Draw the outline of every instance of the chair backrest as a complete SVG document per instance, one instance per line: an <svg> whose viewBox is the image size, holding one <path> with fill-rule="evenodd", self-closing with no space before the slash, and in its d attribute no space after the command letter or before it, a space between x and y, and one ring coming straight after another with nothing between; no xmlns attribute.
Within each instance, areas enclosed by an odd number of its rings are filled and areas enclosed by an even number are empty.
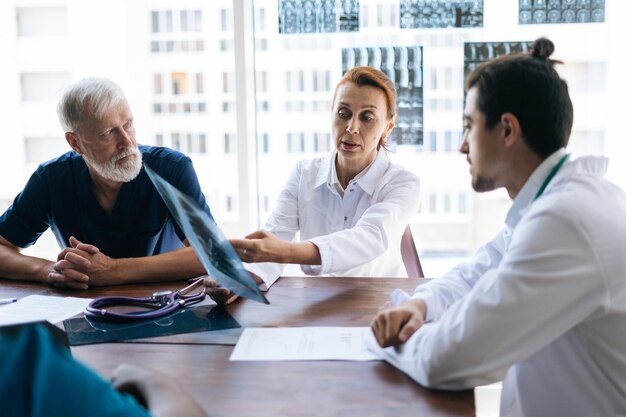
<svg viewBox="0 0 626 417"><path fill-rule="evenodd" d="M411 230L410 225L407 225L401 239L401 255L409 278L423 278L424 276L423 270L419 258Z"/></svg>

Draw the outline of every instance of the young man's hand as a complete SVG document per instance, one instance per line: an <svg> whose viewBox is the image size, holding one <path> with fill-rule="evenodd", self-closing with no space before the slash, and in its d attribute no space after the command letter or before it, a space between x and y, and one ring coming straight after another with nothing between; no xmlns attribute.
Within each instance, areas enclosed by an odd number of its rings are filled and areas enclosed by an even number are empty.
<svg viewBox="0 0 626 417"><path fill-rule="evenodd" d="M383 348L400 344L406 342L412 334L420 328L424 323L426 312L426 305L423 300L417 299L411 299L398 306L381 310L374 318L370 325L378 344Z"/></svg>

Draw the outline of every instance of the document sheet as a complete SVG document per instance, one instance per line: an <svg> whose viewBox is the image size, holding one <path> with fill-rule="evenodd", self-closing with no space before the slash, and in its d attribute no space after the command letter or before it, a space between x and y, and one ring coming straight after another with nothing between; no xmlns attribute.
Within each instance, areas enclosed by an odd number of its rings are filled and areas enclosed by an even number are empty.
<svg viewBox="0 0 626 417"><path fill-rule="evenodd" d="M71 317L77 314L82 313L92 299L87 298L63 297L36 295L31 295L19 299L14 303L4 305L0 305L0 325L4 325L24 323L45 320L54 324Z"/></svg>
<svg viewBox="0 0 626 417"><path fill-rule="evenodd" d="M370 327L300 327L296 328L245 328L230 358L231 361L274 361L297 360L339 360L360 361L379 360L378 356L368 350L366 340L373 337Z"/></svg>
<svg viewBox="0 0 626 417"><path fill-rule="evenodd" d="M498 382L493 384L482 386L474 387L474 395L475 401L476 417L498 417L500 414L500 401L502 389L502 382Z"/></svg>

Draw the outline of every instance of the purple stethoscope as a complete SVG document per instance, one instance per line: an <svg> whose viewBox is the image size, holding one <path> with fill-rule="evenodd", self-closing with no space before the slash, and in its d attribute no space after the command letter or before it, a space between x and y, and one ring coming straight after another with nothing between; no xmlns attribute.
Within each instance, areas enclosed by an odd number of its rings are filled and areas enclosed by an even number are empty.
<svg viewBox="0 0 626 417"><path fill-rule="evenodd" d="M182 289L174 291L169 290L157 292L150 297L143 298L119 296L108 296L95 299L89 303L84 312L85 316L89 318L105 321L127 322L154 319L162 317L185 307L191 305L201 302L205 298L205 294L203 290L195 294L189 295L186 294L203 284L203 278L198 278L193 283ZM143 307L147 309L146 311L135 311L126 313L111 311L107 309L116 306L134 306Z"/></svg>

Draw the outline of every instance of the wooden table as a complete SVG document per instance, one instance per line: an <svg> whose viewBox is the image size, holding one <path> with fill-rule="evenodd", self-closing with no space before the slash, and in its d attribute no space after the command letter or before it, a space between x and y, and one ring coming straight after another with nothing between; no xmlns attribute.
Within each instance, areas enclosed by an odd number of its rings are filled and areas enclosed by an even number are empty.
<svg viewBox="0 0 626 417"><path fill-rule="evenodd" d="M472 391L443 392L424 389L401 372L384 362L305 361L287 362L229 362L236 337L211 336L212 331L181 336L170 336L128 343L112 343L72 347L73 355L107 378L119 363L127 362L155 369L177 379L186 391L203 406L210 416L290 416L475 416ZM228 310L243 327L350 326L366 326L381 304L387 300L390 292L397 287L410 291L423 280L380 278L338 278L282 277L268 292L269 306L247 300L240 300L228 306ZM0 280L0 297L39 294L96 297L106 294L145 296L159 290L181 288L181 283L142 284L92 289L82 292L55 289L43 286Z"/></svg>

